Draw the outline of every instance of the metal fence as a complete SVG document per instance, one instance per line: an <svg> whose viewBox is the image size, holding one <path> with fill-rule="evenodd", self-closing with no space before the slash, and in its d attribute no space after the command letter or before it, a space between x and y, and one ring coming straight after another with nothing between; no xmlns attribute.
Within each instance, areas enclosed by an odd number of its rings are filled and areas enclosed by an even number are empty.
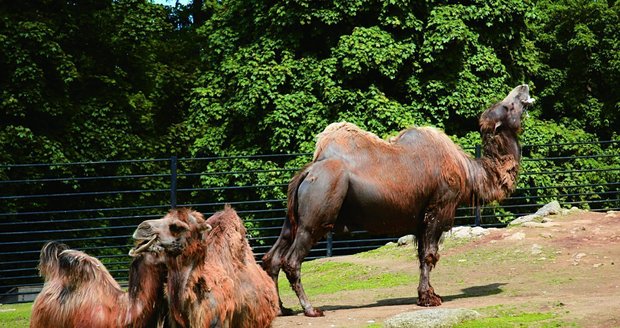
<svg viewBox="0 0 620 328"><path fill-rule="evenodd" d="M229 157L178 158L70 163L33 164L0 164L0 303L23 302L33 300L43 284L36 271L40 248L48 240L58 240L99 258L118 281L126 282L129 258L126 254L133 243L130 236L137 224L146 219L159 218L171 207L192 207L208 216L229 203L236 209L248 228L248 237L258 260L271 246L279 234L286 212L286 186L294 173L311 158L311 154L287 154ZM565 207L576 206L593 210L616 210L620 208L620 153L617 147L619 140L587 143L528 145L523 147L523 159L518 188L512 196L500 204L492 204L482 207L462 207L457 212L456 225L501 226L514 217L535 212L540 205L555 199ZM396 236L370 236L362 231L355 231L348 237L335 236L316 244L308 258L347 254L372 249L394 240ZM465 149L473 154L479 153L479 149Z"/></svg>

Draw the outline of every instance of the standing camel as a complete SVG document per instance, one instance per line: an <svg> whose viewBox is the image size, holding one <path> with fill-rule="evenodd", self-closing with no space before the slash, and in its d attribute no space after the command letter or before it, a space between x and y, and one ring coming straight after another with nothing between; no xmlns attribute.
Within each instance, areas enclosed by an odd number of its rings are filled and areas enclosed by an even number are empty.
<svg viewBox="0 0 620 328"><path fill-rule="evenodd" d="M131 250L135 255L148 250L163 250L168 272L166 288L170 312L170 322L173 327L212 328L230 327L241 328L264 328L270 326L278 311L278 296L273 282L263 269L257 265L252 251L245 236L246 230L240 218L230 206L205 220L201 213L186 208L174 209L161 219L143 221L133 234L133 238L141 242L155 240Z"/></svg>
<svg viewBox="0 0 620 328"><path fill-rule="evenodd" d="M429 273L439 260L438 245L442 233L452 228L456 209L461 204L471 204L477 199L485 202L503 199L515 189L521 154L517 136L521 129L521 119L526 107L533 102L527 85L520 85L513 89L505 98L482 113L479 121L484 153L482 158L475 159L466 154L442 132L434 128L426 127L407 129L388 142L349 123L335 123L328 126L318 137L313 160L292 178L288 188L288 213L279 238L263 259L263 266L276 283L280 269L284 271L303 308L305 316L323 316L322 310L313 308L304 291L300 277L301 262L306 257L312 246L331 230L337 233L360 229L379 234L413 233L417 238L420 273L417 304L421 306L439 306L443 300L435 292L429 281ZM280 314L290 314L290 310L283 307L280 299Z"/></svg>
<svg viewBox="0 0 620 328"><path fill-rule="evenodd" d="M70 249L64 244L56 242L48 242L43 247L40 254L39 272L45 281L44 286L33 305L30 328L53 328L62 327L66 328L157 327L163 327L167 310L163 292L163 284L166 274L166 268L158 255L148 252L135 257L130 266L128 291L125 293L99 260L80 251Z"/></svg>

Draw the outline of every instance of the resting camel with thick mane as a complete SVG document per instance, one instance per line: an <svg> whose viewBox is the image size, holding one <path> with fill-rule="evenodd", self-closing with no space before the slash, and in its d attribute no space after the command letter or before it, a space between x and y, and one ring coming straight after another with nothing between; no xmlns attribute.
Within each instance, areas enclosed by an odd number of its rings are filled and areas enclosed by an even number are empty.
<svg viewBox="0 0 620 328"><path fill-rule="evenodd" d="M414 233L417 242L420 273L417 304L421 306L440 306L443 300L435 292L429 281L430 271L439 261L438 246L442 234L453 226L456 209L459 205L505 199L515 188L521 153L518 136L521 130L521 120L527 106L533 102L527 85L520 85L513 89L506 97L483 112L479 120L483 149L483 157L475 160L452 142L446 134L436 128L424 127L406 129L390 141L386 141L349 123L333 123L318 135L313 160L293 177L288 187L288 212L280 236L270 250L263 258L263 266L276 283L281 269L284 271L307 316L322 316L324 312L311 306L301 281L301 263L312 247L329 231L344 232L361 229L380 234ZM292 313L279 300L281 314Z"/></svg>
<svg viewBox="0 0 620 328"><path fill-rule="evenodd" d="M44 287L35 300L32 311L30 327L35 328L84 328L137 327L164 327L167 308L163 293L163 284L166 274L166 267L157 255L147 251L133 259L129 273L129 285L127 293L122 289L99 260L81 251L69 249L65 244L53 241L45 244L41 250L39 268L40 275L44 277Z"/></svg>
<svg viewBox="0 0 620 328"><path fill-rule="evenodd" d="M132 236L140 244L132 250L133 254L163 249L168 273L166 289L170 313L169 317L172 327L191 327L195 328L212 327L259 328L270 326L278 312L278 295L273 281L256 262L253 253L245 236L246 230L240 218L229 205L206 220L201 213L186 208L174 209L160 219L143 221L138 227Z"/></svg>

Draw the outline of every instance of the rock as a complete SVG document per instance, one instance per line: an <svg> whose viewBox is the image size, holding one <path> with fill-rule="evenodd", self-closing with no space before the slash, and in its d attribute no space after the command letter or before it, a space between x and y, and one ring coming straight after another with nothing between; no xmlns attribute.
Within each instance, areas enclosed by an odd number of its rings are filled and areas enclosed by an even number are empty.
<svg viewBox="0 0 620 328"><path fill-rule="evenodd" d="M558 201L554 200L541 208L534 214L542 217L549 216L547 215L559 214L561 210L561 207Z"/></svg>
<svg viewBox="0 0 620 328"><path fill-rule="evenodd" d="M540 208L536 213L520 217L510 222L509 226L521 225L527 222L535 222L539 223L550 222L553 220L544 218L549 215L560 214L564 214L565 213L561 207L558 201L553 201Z"/></svg>
<svg viewBox="0 0 620 328"><path fill-rule="evenodd" d="M584 253L578 253L573 256L573 265L578 265L581 259L587 255Z"/></svg>
<svg viewBox="0 0 620 328"><path fill-rule="evenodd" d="M471 233L472 237L479 237L487 235L490 233L489 230L481 227L474 227L472 228L471 229Z"/></svg>
<svg viewBox="0 0 620 328"><path fill-rule="evenodd" d="M527 222L542 222L542 217L536 214L530 214L532 215L528 215L520 217L514 220L509 223L509 226L514 226L523 224Z"/></svg>
<svg viewBox="0 0 620 328"><path fill-rule="evenodd" d="M588 254L582 253L576 253L578 254L574 255L574 259L575 259L579 260L587 255Z"/></svg>
<svg viewBox="0 0 620 328"><path fill-rule="evenodd" d="M542 253L542 248L541 246L537 244L533 244L531 248L531 254L533 255L537 255Z"/></svg>
<svg viewBox="0 0 620 328"><path fill-rule="evenodd" d="M571 207L569 210L569 214L584 212L584 210L582 210L576 207Z"/></svg>
<svg viewBox="0 0 620 328"><path fill-rule="evenodd" d="M490 230L480 227L458 226L451 229L446 235L447 238L454 238L461 239L468 238L466 239L479 237L490 234Z"/></svg>
<svg viewBox="0 0 620 328"><path fill-rule="evenodd" d="M413 235L409 234L411 235L406 235L398 239L397 244L399 246L408 245L413 243L415 239L414 235Z"/></svg>
<svg viewBox="0 0 620 328"><path fill-rule="evenodd" d="M393 246L397 246L397 243L391 242L389 242L384 245L386 246L391 246L389 247Z"/></svg>
<svg viewBox="0 0 620 328"><path fill-rule="evenodd" d="M452 309L438 308L402 313L393 317L392 317L385 321L384 327L389 328L398 328L421 327L436 328L451 327L457 324L468 320L472 320L481 317L479 313L473 310L467 309Z"/></svg>
<svg viewBox="0 0 620 328"><path fill-rule="evenodd" d="M471 228L467 226L458 226L460 227L455 227L450 230L448 234L446 234L446 237L456 238L459 239L466 238L470 238L470 232Z"/></svg>

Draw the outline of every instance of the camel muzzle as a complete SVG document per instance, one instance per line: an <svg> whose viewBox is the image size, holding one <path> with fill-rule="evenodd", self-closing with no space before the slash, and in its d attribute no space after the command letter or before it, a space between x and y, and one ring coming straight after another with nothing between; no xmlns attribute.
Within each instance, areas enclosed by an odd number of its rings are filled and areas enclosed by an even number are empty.
<svg viewBox="0 0 620 328"><path fill-rule="evenodd" d="M147 250L154 250L150 248L157 242L158 236L156 235L152 235L150 239L138 239L139 243L137 246L131 249L130 250L128 255L132 257L134 257L143 252ZM136 233L134 233L134 239L136 239Z"/></svg>

